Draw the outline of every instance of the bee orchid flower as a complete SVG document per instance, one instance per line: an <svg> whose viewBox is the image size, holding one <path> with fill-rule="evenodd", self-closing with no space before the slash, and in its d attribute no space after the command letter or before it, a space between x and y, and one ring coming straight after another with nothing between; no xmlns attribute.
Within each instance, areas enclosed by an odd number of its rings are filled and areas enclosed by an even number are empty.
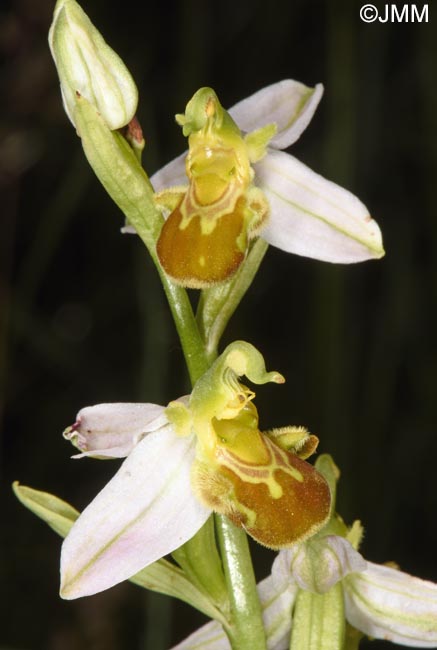
<svg viewBox="0 0 437 650"><path fill-rule="evenodd" d="M321 84L312 89L294 80L284 80L265 88L237 104L227 112L222 107L214 91L209 88L201 88L187 105L185 114L175 116L188 138L189 150L168 164L151 177L158 203L167 217L157 244L158 257L165 271L178 283L192 288L204 288L232 276L244 260L252 239L258 236L284 251L329 262L349 263L382 257L384 252L380 230L361 201L348 191L323 178L292 156L282 151L297 140L312 118L323 92Z"/></svg>
<svg viewBox="0 0 437 650"><path fill-rule="evenodd" d="M63 544L61 559L61 596L69 599L96 593L130 577L156 560L173 551L191 538L214 511L227 516L259 542L272 548L285 548L316 533L329 519L331 496L329 486L321 474L305 460L317 447L317 439L300 427L288 427L261 433L258 427L258 413L252 401L255 393L238 381L243 374L256 385L268 382L283 383L283 376L276 372L266 372L262 355L250 344L240 341L230 345L195 385L190 396L171 402L166 408L151 404L104 404L83 409L78 415L76 423L63 433L84 455L102 458L128 456L116 474L77 519Z"/></svg>

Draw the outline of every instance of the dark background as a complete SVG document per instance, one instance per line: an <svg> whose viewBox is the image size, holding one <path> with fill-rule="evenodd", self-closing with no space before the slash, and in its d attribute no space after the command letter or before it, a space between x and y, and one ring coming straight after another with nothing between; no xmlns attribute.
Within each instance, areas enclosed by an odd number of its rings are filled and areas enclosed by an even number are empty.
<svg viewBox="0 0 437 650"><path fill-rule="evenodd" d="M359 18L360 1L253 0L115 2L84 0L83 6L111 46L123 57L140 87L139 117L146 137L145 168L152 173L186 146L173 118L200 85L214 86L225 107L281 78L294 78L309 85L324 82L326 95L309 128L293 148L293 154L325 176L349 188L366 203L382 228L387 254L383 260L342 268L269 249L260 273L230 325L223 343L243 337L262 349L269 369L279 369L287 378L286 387L264 386L256 392L262 428L303 423L321 438L320 451L332 453L342 472L338 509L349 523L360 517L367 531L362 551L372 561L396 560L405 571L436 581L436 412L437 358L436 333L437 223L435 192L437 175L437 16L430 1L428 24L363 24ZM203 618L185 606L126 583L98 596L69 603L58 599L59 538L15 500L9 487L12 480L55 493L82 509L115 471L118 462L70 461L72 450L60 435L82 406L105 401L154 401L164 403L188 390L181 351L155 272L139 239L119 234L122 218L89 169L74 131L62 111L56 75L46 42L54 2L46 0L15 0L0 13L0 46L5 59L1 71L0 178L2 186L0 310L0 350L2 438L0 650L144 650L164 650L194 629ZM274 554L256 549L257 576L267 575ZM375 641L372 648L389 646Z"/></svg>

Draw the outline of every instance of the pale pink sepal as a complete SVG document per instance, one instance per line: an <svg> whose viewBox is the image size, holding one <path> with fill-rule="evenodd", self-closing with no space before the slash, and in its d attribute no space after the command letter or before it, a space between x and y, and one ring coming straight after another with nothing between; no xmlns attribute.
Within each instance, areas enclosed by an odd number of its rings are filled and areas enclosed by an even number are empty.
<svg viewBox="0 0 437 650"><path fill-rule="evenodd" d="M417 578L393 568L368 562L366 571L349 575L343 582L345 600L346 616L349 623L364 633L372 637L387 640L397 644L413 647L437 648L437 584Z"/></svg>
<svg viewBox="0 0 437 650"><path fill-rule="evenodd" d="M262 237L271 244L285 251L308 257L330 262L350 263L383 256L382 238L378 225L371 218L366 208L360 200L348 191L317 174L289 154L271 150L263 160L255 165L257 185L262 188L268 199L270 206L270 219L262 232Z"/></svg>
<svg viewBox="0 0 437 650"><path fill-rule="evenodd" d="M277 124L277 132L268 145L277 149L283 149L294 143L300 136L311 120L323 94L323 87L320 83L313 88L308 87L301 83L293 80L287 79L273 84L264 88L234 105L229 112L241 130L248 132L258 129L263 126L273 123Z"/></svg>
<svg viewBox="0 0 437 650"><path fill-rule="evenodd" d="M210 511L200 504L191 491L190 470L195 454L195 438L191 436L182 438L175 436L172 427L168 426L145 437L133 450L114 477L103 489L79 517L63 544L61 558L61 597L69 599L90 595L106 589L128 578L149 564L171 552L191 538L208 518Z"/></svg>
<svg viewBox="0 0 437 650"><path fill-rule="evenodd" d="M98 458L117 458L126 457L144 436L168 424L167 418L164 413L165 407L150 403L104 403L81 409L77 415L75 424L64 431L63 436L83 453L73 456L79 458L86 456L90 456Z"/></svg>
<svg viewBox="0 0 437 650"><path fill-rule="evenodd" d="M263 611L263 619L267 643L267 650L288 650L292 618L291 613L297 591L297 587L289 583L279 590L271 575L261 581L257 586ZM180 643L171 650L232 650L229 641L220 623L213 621L203 626Z"/></svg>

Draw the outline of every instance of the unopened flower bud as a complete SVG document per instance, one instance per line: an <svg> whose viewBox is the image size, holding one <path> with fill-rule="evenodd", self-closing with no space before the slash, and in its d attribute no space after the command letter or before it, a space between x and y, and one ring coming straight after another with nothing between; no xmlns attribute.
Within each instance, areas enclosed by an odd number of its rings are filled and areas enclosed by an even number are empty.
<svg viewBox="0 0 437 650"><path fill-rule="evenodd" d="M281 561L284 567L288 567L291 576L301 589L320 594L326 593L338 582L342 580L351 573L365 571L367 563L345 538L335 535L329 535L322 537L315 537L302 544L294 546L281 556ZM280 575L281 571L277 568L276 575Z"/></svg>
<svg viewBox="0 0 437 650"><path fill-rule="evenodd" d="M95 106L110 129L115 130L127 125L133 117L137 108L138 94L135 84L128 70L120 58L106 43L101 35L75 0L58 0L49 34L49 44L57 69L60 81L64 107L69 118L74 125L74 111L77 92Z"/></svg>

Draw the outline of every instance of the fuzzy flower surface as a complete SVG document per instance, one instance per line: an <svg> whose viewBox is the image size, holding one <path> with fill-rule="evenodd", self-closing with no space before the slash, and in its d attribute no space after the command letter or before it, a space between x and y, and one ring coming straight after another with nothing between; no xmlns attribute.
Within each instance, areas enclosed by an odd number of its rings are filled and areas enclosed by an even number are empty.
<svg viewBox="0 0 437 650"><path fill-rule="evenodd" d="M305 460L317 446L317 438L300 427L286 427L264 433L259 431L257 410L253 403L254 392L239 382L239 377L245 375L252 383L285 382L278 372L267 372L261 354L250 344L240 341L230 345L196 384L191 395L172 402L166 408L153 404L103 404L82 409L75 423L63 433L84 455L99 458L127 457L116 474L77 519L63 544L61 558L61 596L69 599L96 593L126 579L188 541L214 511L227 516L236 524L242 527L257 541L271 548L285 548L314 534L326 523L330 513L331 495L329 486L321 474Z"/></svg>
<svg viewBox="0 0 437 650"><path fill-rule="evenodd" d="M380 229L362 202L347 190L323 178L291 155L281 151L296 142L311 120L323 93L320 83L313 89L293 80L284 80L265 88L235 105L227 113L220 105L214 92L209 88L200 89L188 104L185 115L175 116L189 139L189 150L171 162L151 177L159 203L168 209L168 218L158 241L158 254L165 270L178 282L187 286L201 288L232 275L246 256L251 239L258 235L271 244L287 252L330 262L349 263L382 257L384 253Z"/></svg>
<svg viewBox="0 0 437 650"><path fill-rule="evenodd" d="M345 616L348 623L365 635L404 646L428 648L437 648L437 584L417 578L394 568L366 561L347 539L333 534L320 538L316 537L303 544L298 544L290 549L280 551L273 564L272 574L258 585L265 620L268 650L288 650L293 623L292 612L299 589L318 594L325 594L337 584L341 583L344 598ZM208 650L230 650L230 644L219 623L211 622L201 628L172 650L187 650L193 648ZM273 617L276 624L267 624Z"/></svg>

